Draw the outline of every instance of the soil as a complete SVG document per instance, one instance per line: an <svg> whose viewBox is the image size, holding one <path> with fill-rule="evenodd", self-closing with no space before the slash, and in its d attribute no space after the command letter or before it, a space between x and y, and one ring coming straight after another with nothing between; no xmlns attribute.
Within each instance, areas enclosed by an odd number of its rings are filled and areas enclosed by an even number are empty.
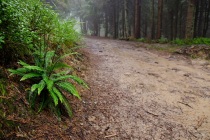
<svg viewBox="0 0 210 140"><path fill-rule="evenodd" d="M171 139L176 140L187 140L189 139L196 140L200 139L205 140L210 139L210 62L208 61L188 58L181 55L175 55L167 53L159 53L154 51L150 51L145 48L143 43L138 43L100 38L85 38L86 48L82 50L87 57L89 62L87 69L85 78L88 82L91 88L88 97L84 93L83 104L87 110L83 124L86 131L82 139L91 139L130 140L153 140L167 140Z"/></svg>

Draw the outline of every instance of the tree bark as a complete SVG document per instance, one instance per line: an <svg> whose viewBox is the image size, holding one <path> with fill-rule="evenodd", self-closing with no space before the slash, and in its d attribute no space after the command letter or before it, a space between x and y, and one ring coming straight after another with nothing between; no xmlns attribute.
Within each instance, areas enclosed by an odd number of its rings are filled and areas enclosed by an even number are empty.
<svg viewBox="0 0 210 140"><path fill-rule="evenodd" d="M152 20L151 33L151 39L155 39L155 21L154 8L155 8L154 4L154 0L152 0Z"/></svg>
<svg viewBox="0 0 210 140"><path fill-rule="evenodd" d="M135 24L134 22L135 25L134 36L136 38L140 38L140 0L135 0L135 18L134 16L135 20Z"/></svg>
<svg viewBox="0 0 210 140"><path fill-rule="evenodd" d="M160 39L161 38L162 28L162 18L163 4L163 0L158 0L158 17L157 30L157 35L156 39Z"/></svg>
<svg viewBox="0 0 210 140"><path fill-rule="evenodd" d="M207 0L206 3L205 15L205 19L203 31L203 37L207 37L206 36L209 26L209 22L210 8L210 0Z"/></svg>
<svg viewBox="0 0 210 140"><path fill-rule="evenodd" d="M195 0L189 0L187 1L188 3L187 15L186 20L186 30L185 39L189 39L193 38L194 30L194 24L195 10Z"/></svg>
<svg viewBox="0 0 210 140"><path fill-rule="evenodd" d="M128 0L124 0L124 21L125 19L124 24L124 37L127 38L128 36Z"/></svg>

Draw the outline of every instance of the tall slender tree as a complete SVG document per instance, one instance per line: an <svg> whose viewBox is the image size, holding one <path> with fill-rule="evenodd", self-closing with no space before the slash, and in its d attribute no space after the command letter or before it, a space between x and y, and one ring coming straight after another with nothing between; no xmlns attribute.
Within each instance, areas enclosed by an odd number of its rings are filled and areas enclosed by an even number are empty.
<svg viewBox="0 0 210 140"><path fill-rule="evenodd" d="M135 23L134 27L135 25L134 36L136 38L140 38L140 0L135 0L135 20L134 25Z"/></svg>
<svg viewBox="0 0 210 140"><path fill-rule="evenodd" d="M163 5L163 0L158 0L158 18L157 22L158 20L157 25L157 35L156 39L157 39L161 38L162 28L162 19Z"/></svg>
<svg viewBox="0 0 210 140"><path fill-rule="evenodd" d="M187 9L186 24L186 32L185 37L186 39L193 38L194 30L194 24L195 10L195 0L187 0L188 7Z"/></svg>
<svg viewBox="0 0 210 140"><path fill-rule="evenodd" d="M152 0L152 12L151 10L152 14L152 18L151 31L151 39L155 39L155 5L154 0Z"/></svg>

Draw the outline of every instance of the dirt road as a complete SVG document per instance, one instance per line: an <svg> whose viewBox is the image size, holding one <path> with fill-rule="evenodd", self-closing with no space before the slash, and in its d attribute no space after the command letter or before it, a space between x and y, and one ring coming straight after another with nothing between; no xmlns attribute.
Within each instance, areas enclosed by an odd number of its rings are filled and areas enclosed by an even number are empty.
<svg viewBox="0 0 210 140"><path fill-rule="evenodd" d="M186 140L190 139L195 140L210 140L210 63L203 60L190 60L183 57L172 55L167 55L161 56L157 53L153 53L141 47L135 47L137 43L105 39L87 38L85 40L87 46L84 50L90 61L90 65L87 71L87 80L91 87L90 100L83 100L84 107L90 105L88 116L86 116L87 126L86 139L102 139L125 140L182 140ZM145 44L138 44L140 46Z"/></svg>

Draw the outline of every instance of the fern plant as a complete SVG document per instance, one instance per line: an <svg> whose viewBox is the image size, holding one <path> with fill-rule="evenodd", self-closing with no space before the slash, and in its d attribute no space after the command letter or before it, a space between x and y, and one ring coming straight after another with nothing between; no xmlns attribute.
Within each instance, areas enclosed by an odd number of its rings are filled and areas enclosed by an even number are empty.
<svg viewBox="0 0 210 140"><path fill-rule="evenodd" d="M41 50L38 56L37 54L37 56L35 61L35 65L31 65L21 61L18 62L22 67L15 70L11 69L8 70L11 72L11 75L15 74L23 77L19 80L22 81L27 80L29 79L35 81L32 85L29 93L28 100L32 108L33 107L34 108L37 99L40 97L41 101L38 112L39 112L45 107L49 105L50 106L54 105L53 106L56 110L57 115L60 115L61 109L60 111L59 104L63 104L67 112L70 117L72 116L72 112L69 104L67 100L67 99L63 93L65 91L78 98L81 99L81 98L78 92L73 83L72 84L73 81L87 88L88 88L87 84L81 79L78 77L74 75L68 74L69 73L63 70L65 68L71 69L71 67L66 64L61 62L62 58L63 58L68 55L66 55L59 57L59 59L55 52L56 51L47 51L44 55L42 51ZM63 69L61 70L59 72L59 69ZM70 79L72 82L69 82ZM75 53L70 53L73 54Z"/></svg>

